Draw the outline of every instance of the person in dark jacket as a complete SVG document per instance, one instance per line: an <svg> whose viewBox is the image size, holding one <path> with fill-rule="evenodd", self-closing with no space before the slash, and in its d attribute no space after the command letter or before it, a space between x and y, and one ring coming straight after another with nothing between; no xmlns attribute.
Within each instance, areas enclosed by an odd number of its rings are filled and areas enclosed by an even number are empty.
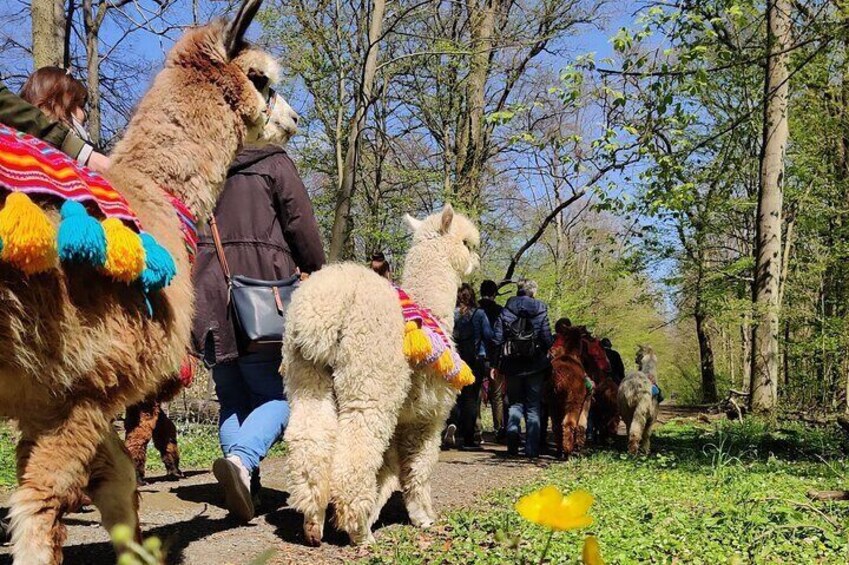
<svg viewBox="0 0 849 565"><path fill-rule="evenodd" d="M525 455L532 458L538 457L540 452L541 396L544 379L551 369L547 353L553 342L546 304L535 298L537 284L533 281L525 281L520 284L517 296L508 300L495 325L493 343L500 348L510 339L510 330L521 317L529 320L534 330L535 352L530 358L515 359L506 357L501 358L500 369L505 373L507 397L509 407L506 431L508 451L511 455L518 455L520 426L521 420L525 420L526 434Z"/></svg>
<svg viewBox="0 0 849 565"><path fill-rule="evenodd" d="M52 145L80 163L102 173L109 167L109 159L97 151L79 135L75 132L71 123L58 117L48 115L38 108L38 103L31 104L11 91L0 81L0 122L19 131L39 138ZM74 80L66 71L55 67L45 67L32 75L42 77L45 73L67 75L69 80ZM84 99L78 107L82 109L86 103Z"/></svg>
<svg viewBox="0 0 849 565"><path fill-rule="evenodd" d="M506 430L505 426L507 407L505 403L505 382L504 375L498 369L498 349L490 341L487 345L486 372L488 380L487 394L493 417L493 426L496 436L496 442L503 443L506 437ZM485 314L493 329L503 309L495 300L498 290L497 284L491 280L484 280L480 286L480 293L481 297L478 303L479 307Z"/></svg>
<svg viewBox="0 0 849 565"><path fill-rule="evenodd" d="M625 371L623 362L620 354L612 348L611 340L605 337L600 342L605 351L610 367L610 377L619 385L625 377Z"/></svg>
<svg viewBox="0 0 849 565"><path fill-rule="evenodd" d="M458 291L457 304L454 319L453 339L461 359L468 364L475 376L475 383L466 386L461 390L453 415L454 421L449 422L448 433L452 425L458 426L462 442L461 449L476 449L480 447L480 442L476 437L476 423L478 419L481 386L486 376L486 363L487 345L492 339L492 329L484 310L478 308L474 290L469 284L464 283Z"/></svg>
<svg viewBox="0 0 849 565"><path fill-rule="evenodd" d="M279 370L281 363L280 346L264 351L248 351L248 344L241 342L229 309L228 287L208 226L203 225L193 275L197 306L192 331L193 347L211 368L220 407L219 436L223 457L215 461L213 470L223 489L228 509L240 520L249 521L255 514L249 485L254 476L254 495L258 490L258 464L282 433L288 421L289 411ZM300 271L302 279L322 267L326 261L319 231L310 200L293 162L279 145L243 149L231 166L226 183L214 210L218 232L231 273L263 280L282 280Z"/></svg>

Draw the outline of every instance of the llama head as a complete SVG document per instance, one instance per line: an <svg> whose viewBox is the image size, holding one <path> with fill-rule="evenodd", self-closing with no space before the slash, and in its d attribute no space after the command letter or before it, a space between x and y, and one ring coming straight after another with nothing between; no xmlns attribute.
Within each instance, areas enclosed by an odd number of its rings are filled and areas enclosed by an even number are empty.
<svg viewBox="0 0 849 565"><path fill-rule="evenodd" d="M442 211L431 215L421 221L406 214L405 219L413 234L413 246L430 246L434 252L448 259L451 266L460 278L470 275L479 267L480 261L477 251L480 243L480 235L478 230L468 218L455 212L449 203Z"/></svg>
<svg viewBox="0 0 849 565"><path fill-rule="evenodd" d="M657 363L657 359L656 355L651 347L646 345L639 345L637 351L635 358L635 362L640 371L649 374L655 374Z"/></svg>

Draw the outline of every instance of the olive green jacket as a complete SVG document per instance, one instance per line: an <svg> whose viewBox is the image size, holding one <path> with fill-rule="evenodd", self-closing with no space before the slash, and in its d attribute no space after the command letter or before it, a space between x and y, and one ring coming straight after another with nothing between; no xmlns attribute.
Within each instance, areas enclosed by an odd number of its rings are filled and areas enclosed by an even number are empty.
<svg viewBox="0 0 849 565"><path fill-rule="evenodd" d="M92 147L75 134L67 125L49 119L41 110L31 105L9 90L4 84L0 81L0 122L10 127L39 138L56 147L71 157L85 164L92 151Z"/></svg>

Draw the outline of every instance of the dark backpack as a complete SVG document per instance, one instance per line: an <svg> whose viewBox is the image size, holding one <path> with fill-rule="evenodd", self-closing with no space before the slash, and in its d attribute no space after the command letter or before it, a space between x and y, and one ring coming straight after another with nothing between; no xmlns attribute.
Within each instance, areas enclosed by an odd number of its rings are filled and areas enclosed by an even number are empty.
<svg viewBox="0 0 849 565"><path fill-rule="evenodd" d="M519 314L510 310L516 316L515 320L504 326L505 338L502 346L501 355L502 360L515 360L532 358L536 356L538 349L537 333L532 321L534 316L525 314Z"/></svg>
<svg viewBox="0 0 849 565"><path fill-rule="evenodd" d="M468 363L476 361L479 342L476 342L474 334L474 319L477 309L474 309L466 319L461 319L460 323L456 324L453 337L459 354L461 358Z"/></svg>

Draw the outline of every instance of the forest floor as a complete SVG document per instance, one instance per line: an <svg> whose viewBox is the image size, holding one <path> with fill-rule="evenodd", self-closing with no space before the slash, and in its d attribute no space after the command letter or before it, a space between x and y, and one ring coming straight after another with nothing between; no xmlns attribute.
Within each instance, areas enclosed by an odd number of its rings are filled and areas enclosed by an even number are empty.
<svg viewBox="0 0 849 565"><path fill-rule="evenodd" d="M264 509L249 526L239 527L226 516L215 480L207 470L190 471L188 479L175 483L158 481L157 463L152 456L151 485L142 488L141 512L144 535L161 537L169 551L169 563L206 564L246 564L263 554L269 563L480 563L537 562L548 532L522 521L512 508L518 496L550 483L566 492L582 487L597 497L591 511L596 523L586 532L563 532L554 536L549 555L550 563L577 563L584 534L596 534L606 563L849 563L849 503L810 502L804 495L808 489L845 488L849 482L846 438L833 431L793 424L774 426L754 419L740 423L701 421L691 409L665 407L650 457L633 459L621 454L624 437L614 446L560 463L546 457L536 462L506 459L503 448L489 444L483 452L443 451L434 480L434 501L443 518L434 528L423 532L410 527L399 496L395 496L384 511L376 532L377 544L369 549L353 549L345 545L345 538L329 528L326 542L319 550L304 546L299 515L286 507L280 476L281 459L278 452L263 463ZM65 549L66 564L112 564L115 558L95 511L68 516L69 536ZM215 450L215 437L195 431L181 436L187 468L207 469ZM10 562L8 545L0 548L0 564ZM0 464L8 453L0 449Z"/></svg>

